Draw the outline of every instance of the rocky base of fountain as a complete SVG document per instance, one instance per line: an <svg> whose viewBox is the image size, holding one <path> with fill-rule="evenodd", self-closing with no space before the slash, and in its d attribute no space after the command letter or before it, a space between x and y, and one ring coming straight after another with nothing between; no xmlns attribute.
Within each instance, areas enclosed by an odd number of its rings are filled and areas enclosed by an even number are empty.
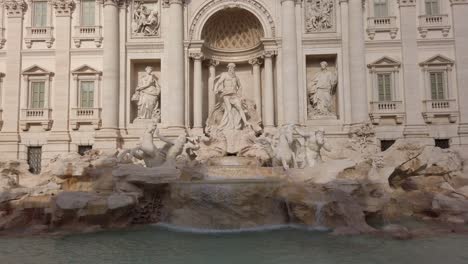
<svg viewBox="0 0 468 264"><path fill-rule="evenodd" d="M410 238L414 232L404 227L392 224L408 218L444 223L447 231L462 230L468 221L468 176L464 167L466 150L443 150L435 147L418 145L401 139L388 150L379 154L358 160L331 160L309 169L293 169L285 171L280 167L260 167L250 160L230 158L214 160L209 164L177 168L170 167L144 168L139 165L118 163L116 153L104 153L93 151L84 156L71 154L51 162L40 175L33 175L28 172L26 165L15 161L0 162L0 232L7 234L39 234L67 230L84 232L92 230L162 222L180 226L207 229L228 229L251 228L271 225L294 224L331 229L335 234L355 234L379 232L399 238Z"/></svg>

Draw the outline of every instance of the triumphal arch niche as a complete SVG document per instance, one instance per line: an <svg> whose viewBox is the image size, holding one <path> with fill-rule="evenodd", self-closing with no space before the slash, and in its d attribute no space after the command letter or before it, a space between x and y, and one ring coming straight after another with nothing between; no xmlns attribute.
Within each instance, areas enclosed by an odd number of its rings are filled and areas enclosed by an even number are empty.
<svg viewBox="0 0 468 264"><path fill-rule="evenodd" d="M266 129L274 127L275 113L275 101L274 69L276 61L277 45L274 39L275 29L272 18L267 10L255 1L213 1L202 7L195 16L189 32L190 41L189 52L192 59L191 71L193 78L192 82L193 102L193 125L195 133L205 133L212 137L215 136L224 141L226 154L239 154L247 147L252 145L252 137L260 134Z"/></svg>

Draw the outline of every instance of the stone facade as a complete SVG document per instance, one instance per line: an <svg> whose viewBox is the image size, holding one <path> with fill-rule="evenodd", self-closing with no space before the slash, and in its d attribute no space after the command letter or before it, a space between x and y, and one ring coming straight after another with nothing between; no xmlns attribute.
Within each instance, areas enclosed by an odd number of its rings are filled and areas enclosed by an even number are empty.
<svg viewBox="0 0 468 264"><path fill-rule="evenodd" d="M439 0L437 12L429 12L424 0L387 1L384 16L373 0L187 0L49 0L42 6L35 0L3 0L0 9L0 150L4 158L26 160L34 147L41 147L43 164L57 154L77 151L91 147L108 150L134 147L145 129L155 120L160 121L161 134L174 138L184 133L201 134L217 101L214 85L229 63L235 63L237 76L242 84L240 95L253 101L265 131L289 124L298 124L314 131L323 127L327 138L347 138L356 124L373 122L376 139L389 141L410 136L432 145L435 139L449 140L451 146L468 145L468 26L468 0ZM321 68L321 61L327 62L326 73Z"/></svg>

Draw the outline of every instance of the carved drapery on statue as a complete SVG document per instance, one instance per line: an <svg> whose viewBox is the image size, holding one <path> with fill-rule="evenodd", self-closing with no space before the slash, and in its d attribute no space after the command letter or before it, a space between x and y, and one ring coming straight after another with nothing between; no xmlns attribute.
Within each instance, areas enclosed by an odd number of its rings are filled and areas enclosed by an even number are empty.
<svg viewBox="0 0 468 264"><path fill-rule="evenodd" d="M336 72L328 69L328 63L324 61L320 63L321 70L311 79L307 81L308 104L308 115L311 120L316 117L325 116L336 116L336 110L334 106L334 102L335 98L337 82L337 76Z"/></svg>
<svg viewBox="0 0 468 264"><path fill-rule="evenodd" d="M306 33L322 32L327 31L333 31L335 28L335 11L334 0L305 0L305 27Z"/></svg>
<svg viewBox="0 0 468 264"><path fill-rule="evenodd" d="M232 154L237 152L244 147L237 143L242 142L242 137L251 132L256 133L261 132L260 119L254 102L242 97L242 87L241 82L235 72L235 63L229 63L228 68L228 72L225 72L215 78L214 92L217 94L218 100L214 109L211 113L207 121L206 132L210 134L219 132L223 133L227 141L227 152Z"/></svg>
<svg viewBox="0 0 468 264"><path fill-rule="evenodd" d="M160 100L161 88L157 76L153 73L153 69L151 66L147 66L143 75L139 77L138 84L133 95L131 99L133 101L137 104L138 110L136 119L153 119L156 123L160 121L161 114L160 109Z"/></svg>
<svg viewBox="0 0 468 264"><path fill-rule="evenodd" d="M132 13L132 35L137 37L141 36L145 36L156 37L160 35L160 4L158 0L136 0L133 2Z"/></svg>

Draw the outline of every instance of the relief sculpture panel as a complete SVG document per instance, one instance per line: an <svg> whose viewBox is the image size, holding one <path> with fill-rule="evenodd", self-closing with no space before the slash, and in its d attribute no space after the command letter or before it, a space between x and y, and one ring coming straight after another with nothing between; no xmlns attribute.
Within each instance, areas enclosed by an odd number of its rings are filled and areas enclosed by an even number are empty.
<svg viewBox="0 0 468 264"><path fill-rule="evenodd" d="M152 0L147 1L143 0L134 0L132 8L132 36L141 37L158 37L160 34L160 5L159 0Z"/></svg>
<svg viewBox="0 0 468 264"><path fill-rule="evenodd" d="M306 33L326 32L334 31L335 27L335 7L334 0L306 0L305 5L305 27Z"/></svg>

